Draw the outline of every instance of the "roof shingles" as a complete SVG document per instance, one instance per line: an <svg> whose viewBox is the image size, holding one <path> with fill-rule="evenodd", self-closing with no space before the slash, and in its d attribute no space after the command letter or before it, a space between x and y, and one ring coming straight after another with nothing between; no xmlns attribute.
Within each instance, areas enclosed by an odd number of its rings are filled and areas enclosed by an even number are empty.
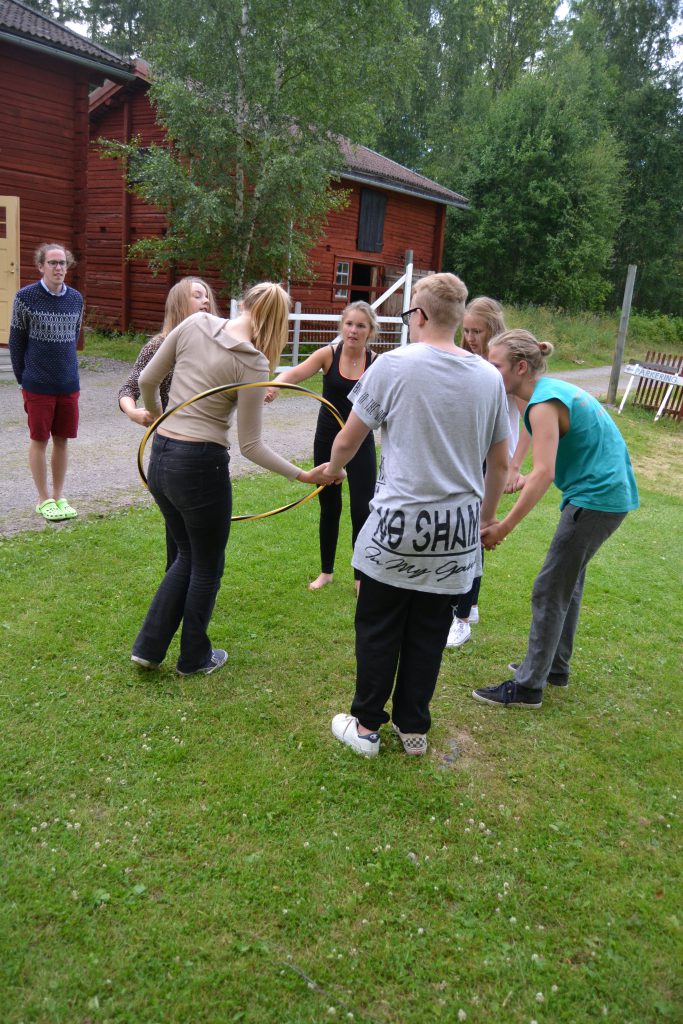
<svg viewBox="0 0 683 1024"><path fill-rule="evenodd" d="M129 60L86 38L46 16L34 10L18 0L0 0L0 33L35 42L62 53L66 56L71 55L94 61L113 70L131 71L131 64Z"/></svg>

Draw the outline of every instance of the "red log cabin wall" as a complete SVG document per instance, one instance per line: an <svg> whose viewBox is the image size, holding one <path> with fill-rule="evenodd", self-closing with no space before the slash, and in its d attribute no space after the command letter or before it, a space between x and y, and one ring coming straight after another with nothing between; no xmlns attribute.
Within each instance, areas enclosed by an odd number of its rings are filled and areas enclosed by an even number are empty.
<svg viewBox="0 0 683 1024"><path fill-rule="evenodd" d="M128 247L138 238L162 233L166 224L163 212L144 203L126 189L120 161L102 156L96 141L101 137L124 142L139 136L143 145L164 142L164 133L155 123L152 110L144 94L138 91L118 95L115 105L102 110L92 124L88 171L89 177L89 200L87 226L88 244L88 323L97 326L125 330L130 326L155 331L161 326L166 295L175 278L169 273L152 274L144 260L127 261Z"/></svg>
<svg viewBox="0 0 683 1024"><path fill-rule="evenodd" d="M358 250L357 243L361 189L366 187L354 182L343 182L337 188L351 189L348 205L342 210L330 213L324 238L311 250L311 263L316 279L310 284L292 283L292 298L316 309L328 306L333 310L341 310L347 301L359 298L374 300L403 271L406 249L412 249L415 271L441 270L445 206L418 197L377 188L387 197L382 251L375 253ZM345 269L344 264L348 265L348 283L344 282ZM373 276L372 268L378 268Z"/></svg>
<svg viewBox="0 0 683 1024"><path fill-rule="evenodd" d="M164 141L164 133L157 125L145 91L139 87L114 93L111 105L99 107L91 117L91 144L89 157L88 254L88 324L122 331L131 328L155 332L161 327L167 289L185 273L193 273L192 268L179 268L155 276L143 261L126 261L127 247L138 238L162 233L166 223L162 212L126 192L119 161L101 157L95 142L101 137L123 141L138 136L143 146ZM417 197L380 189L387 197L382 252L361 252L357 246L361 184L347 181L338 186L351 191L347 208L331 214L325 235L310 253L315 280L311 283L291 283L292 299L314 310L340 311L351 297L374 298L402 273L406 249L413 249L415 271L440 270L445 206ZM357 292L349 281L349 298L337 297L344 290L334 285L339 263L348 263L350 278L354 274L365 282ZM209 275L209 283L215 288L221 309L226 309L227 299L219 294L222 282Z"/></svg>
<svg viewBox="0 0 683 1024"><path fill-rule="evenodd" d="M38 58L29 50L0 41L0 162L1 168L0 193L20 198L21 287L36 280L38 275L33 263L34 250L44 241L60 241L73 252L79 264L69 273L68 282L83 292L86 284L86 175L88 148L88 71L72 63L42 55Z"/></svg>

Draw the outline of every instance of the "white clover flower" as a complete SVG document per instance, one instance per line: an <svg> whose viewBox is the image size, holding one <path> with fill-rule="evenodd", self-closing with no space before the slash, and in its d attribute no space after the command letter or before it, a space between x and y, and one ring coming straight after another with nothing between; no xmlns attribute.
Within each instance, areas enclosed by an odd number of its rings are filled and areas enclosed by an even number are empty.
<svg viewBox="0 0 683 1024"><path fill-rule="evenodd" d="M542 992L537 992L535 998L536 1002L540 1003L539 1004L544 1002L545 998Z"/></svg>
<svg viewBox="0 0 683 1024"><path fill-rule="evenodd" d="M467 1014L465 1010L461 1008L458 1011L457 1016L459 1021L465 1021L467 1018Z"/></svg>

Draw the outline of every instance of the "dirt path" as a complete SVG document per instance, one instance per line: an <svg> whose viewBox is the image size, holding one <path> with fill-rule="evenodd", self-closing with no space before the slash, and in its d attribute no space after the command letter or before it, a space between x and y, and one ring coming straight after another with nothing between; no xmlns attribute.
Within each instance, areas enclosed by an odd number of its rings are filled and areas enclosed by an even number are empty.
<svg viewBox="0 0 683 1024"><path fill-rule="evenodd" d="M139 480L136 459L142 430L119 411L116 398L118 389L129 373L128 364L85 356L82 362L79 439L72 441L66 495L81 515L92 514L105 515L115 509L153 501ZM26 530L57 529L63 524L48 524L35 513L36 497L27 464L27 428L20 391L14 383L0 382L0 434L2 446L2 461L0 497L0 537ZM295 461L310 458L318 404L311 399L291 395L280 399L266 408L264 437L268 444L285 457ZM595 369L570 371L556 376L571 380L596 395L605 395L609 379L609 366ZM231 475L236 476L260 470L233 449L231 453Z"/></svg>

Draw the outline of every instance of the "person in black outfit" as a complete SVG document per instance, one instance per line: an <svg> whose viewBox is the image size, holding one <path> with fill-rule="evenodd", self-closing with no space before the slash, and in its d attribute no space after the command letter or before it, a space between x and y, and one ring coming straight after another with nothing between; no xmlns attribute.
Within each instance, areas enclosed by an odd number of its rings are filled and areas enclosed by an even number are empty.
<svg viewBox="0 0 683 1024"><path fill-rule="evenodd" d="M340 328L341 340L318 349L302 363L283 372L275 379L275 383L301 383L322 369L323 375L323 397L332 403L345 421L352 409L348 397L350 391L376 356L367 347L377 332L378 324L374 311L366 302L357 301L348 305L341 315ZM346 467L349 489L353 544L369 513L369 503L374 493L376 481L376 459L374 437L371 431L358 452ZM309 590L317 590L332 582L342 506L342 493L340 487L327 487L319 494L321 573L309 585ZM321 405L314 440L314 465L329 461L332 445L341 428L328 409ZM272 387L266 394L266 402L273 401L279 390ZM359 585L359 574L354 570L357 592Z"/></svg>

